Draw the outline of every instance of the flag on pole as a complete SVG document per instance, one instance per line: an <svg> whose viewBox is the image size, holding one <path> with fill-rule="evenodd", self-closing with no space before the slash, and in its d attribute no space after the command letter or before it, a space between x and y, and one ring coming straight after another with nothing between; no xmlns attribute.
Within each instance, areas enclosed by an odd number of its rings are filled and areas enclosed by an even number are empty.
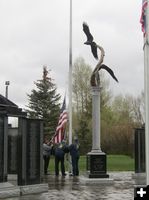
<svg viewBox="0 0 149 200"><path fill-rule="evenodd" d="M66 109L66 102L65 97L64 99L60 113L60 115L58 123L56 130L56 132L52 139L54 143L60 143L65 137L65 133L66 125L68 118L67 112Z"/></svg>
<svg viewBox="0 0 149 200"><path fill-rule="evenodd" d="M142 4L141 15L140 20L142 32L143 32L144 36L146 35L146 12L148 4L148 1L146 0L142 0Z"/></svg>

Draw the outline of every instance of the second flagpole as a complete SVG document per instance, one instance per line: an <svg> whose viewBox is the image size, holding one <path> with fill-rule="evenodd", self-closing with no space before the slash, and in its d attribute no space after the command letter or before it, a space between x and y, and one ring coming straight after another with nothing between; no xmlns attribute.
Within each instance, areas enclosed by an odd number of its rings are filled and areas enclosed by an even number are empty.
<svg viewBox="0 0 149 200"><path fill-rule="evenodd" d="M70 23L69 32L70 30L69 35L69 92L68 90L69 98L69 146L72 142L72 0L70 0Z"/></svg>
<svg viewBox="0 0 149 200"><path fill-rule="evenodd" d="M144 39L145 44L144 45L144 82L145 98L145 142L146 158L146 185L149 185L149 45L148 40L149 42L149 1L147 1L148 4L146 12L146 35Z"/></svg>

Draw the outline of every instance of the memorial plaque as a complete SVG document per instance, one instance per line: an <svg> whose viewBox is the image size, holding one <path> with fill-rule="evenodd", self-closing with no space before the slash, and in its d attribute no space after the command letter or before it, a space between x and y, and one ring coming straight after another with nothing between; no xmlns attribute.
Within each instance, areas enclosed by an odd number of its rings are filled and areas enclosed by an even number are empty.
<svg viewBox="0 0 149 200"><path fill-rule="evenodd" d="M92 165L91 169L91 173L94 174L101 173L105 173L106 171L105 172L106 166L106 157L101 155L100 156L96 155L93 155L92 157L91 155L90 162L91 167Z"/></svg>
<svg viewBox="0 0 149 200"><path fill-rule="evenodd" d="M18 155L17 149L18 143L18 128L9 128L8 131L8 173L11 174L17 174L17 169L18 163L17 165Z"/></svg>
<svg viewBox="0 0 149 200"><path fill-rule="evenodd" d="M4 170L4 117L0 117L0 182L3 182Z"/></svg>
<svg viewBox="0 0 149 200"><path fill-rule="evenodd" d="M41 183L42 169L42 144L43 132L43 128L42 121L37 119L30 119L23 118L19 119L19 140L18 144L19 150L19 159L18 166L19 164L18 177L18 185L25 185L36 184Z"/></svg>

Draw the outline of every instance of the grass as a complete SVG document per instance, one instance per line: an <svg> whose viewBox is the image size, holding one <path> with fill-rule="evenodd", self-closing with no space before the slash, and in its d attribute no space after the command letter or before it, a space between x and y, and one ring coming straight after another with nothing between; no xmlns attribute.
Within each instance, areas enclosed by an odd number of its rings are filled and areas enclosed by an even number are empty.
<svg viewBox="0 0 149 200"><path fill-rule="evenodd" d="M107 170L110 171L134 171L134 159L131 158L131 157L124 155L108 155L107 160Z"/></svg>
<svg viewBox="0 0 149 200"><path fill-rule="evenodd" d="M131 157L124 155L108 155L107 158L107 171L134 171L134 159L131 158ZM79 168L81 172L86 171L86 156L80 156L79 163ZM50 160L49 169L52 172L54 172L54 156L52 156ZM68 165L69 165L68 161L65 160L65 166L66 170L68 169Z"/></svg>

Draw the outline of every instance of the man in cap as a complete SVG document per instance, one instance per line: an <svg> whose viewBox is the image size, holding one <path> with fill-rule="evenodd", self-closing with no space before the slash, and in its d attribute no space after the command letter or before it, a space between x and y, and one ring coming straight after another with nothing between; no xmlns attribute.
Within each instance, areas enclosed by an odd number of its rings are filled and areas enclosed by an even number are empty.
<svg viewBox="0 0 149 200"><path fill-rule="evenodd" d="M71 156L72 164L72 170L73 174L71 175L75 176L78 176L79 174L79 169L78 165L79 159L79 144L77 136L76 138L75 136L74 141L69 147L69 151Z"/></svg>

